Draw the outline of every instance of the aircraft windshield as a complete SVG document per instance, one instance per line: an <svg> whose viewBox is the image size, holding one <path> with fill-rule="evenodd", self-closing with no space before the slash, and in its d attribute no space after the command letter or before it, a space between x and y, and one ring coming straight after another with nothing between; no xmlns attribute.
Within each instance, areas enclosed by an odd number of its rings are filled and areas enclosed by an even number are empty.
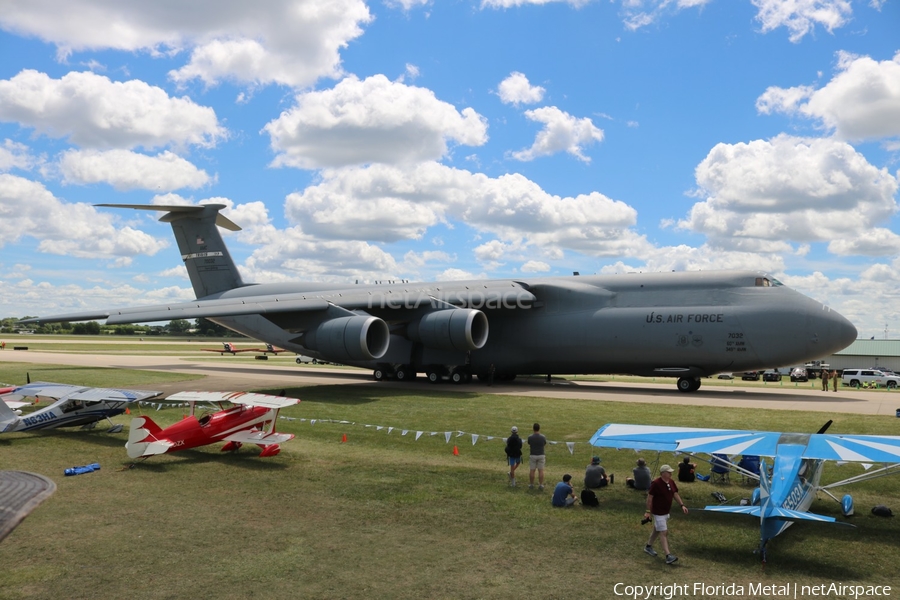
<svg viewBox="0 0 900 600"><path fill-rule="evenodd" d="M755 286L760 287L778 287L783 286L783 283L773 277L769 276L763 277L757 277L755 280Z"/></svg>

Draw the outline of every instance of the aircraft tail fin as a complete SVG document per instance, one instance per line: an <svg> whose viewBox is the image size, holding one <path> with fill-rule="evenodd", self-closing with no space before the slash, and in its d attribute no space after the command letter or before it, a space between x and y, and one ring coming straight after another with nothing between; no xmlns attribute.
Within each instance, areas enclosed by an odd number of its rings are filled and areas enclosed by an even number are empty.
<svg viewBox="0 0 900 600"><path fill-rule="evenodd" d="M756 517L760 517L761 509L759 506L729 506L714 505L710 506L706 506L703 510L709 512L714 512L738 514L742 514Z"/></svg>
<svg viewBox="0 0 900 600"><path fill-rule="evenodd" d="M201 298L243 286L244 284L217 228L218 226L237 232L241 228L219 213L226 205L216 204L186 206L170 205L100 204L98 206L144 210L167 211L160 221L171 224L181 255L187 269L196 297Z"/></svg>
<svg viewBox="0 0 900 600"><path fill-rule="evenodd" d="M129 437L126 447L129 457L133 458L137 458L165 453L171 447L171 443L157 438L158 434L162 431L160 427L148 417L138 417L132 419L129 432Z"/></svg>
<svg viewBox="0 0 900 600"><path fill-rule="evenodd" d="M0 400L0 433L4 432L8 428L18 422L19 418L15 413L4 401Z"/></svg>

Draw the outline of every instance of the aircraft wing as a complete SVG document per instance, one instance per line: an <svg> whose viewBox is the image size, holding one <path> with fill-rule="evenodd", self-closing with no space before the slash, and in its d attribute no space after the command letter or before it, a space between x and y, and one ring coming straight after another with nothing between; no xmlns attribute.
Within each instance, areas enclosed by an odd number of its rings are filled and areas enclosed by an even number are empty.
<svg viewBox="0 0 900 600"><path fill-rule="evenodd" d="M435 301L456 306L521 306L534 304L536 297L518 282L492 282L493 287L475 290L461 284L459 289L416 291L381 291L329 290L325 292L294 292L277 294L247 295L160 305L116 309L32 318L20 322L24 324L105 319L108 325L161 321L176 319L211 318L250 315L274 315L284 313L323 312L333 305L348 310L367 310L380 307L395 308L430 307Z"/></svg>
<svg viewBox="0 0 900 600"><path fill-rule="evenodd" d="M293 439L296 435L286 433L276 432L268 433L264 431L256 430L244 430L232 434L221 439L228 441L255 444L265 446L284 442Z"/></svg>
<svg viewBox="0 0 900 600"><path fill-rule="evenodd" d="M857 435L843 434L822 434L813 436L804 454L804 458L871 463L895 463L900 462L900 436Z"/></svg>
<svg viewBox="0 0 900 600"><path fill-rule="evenodd" d="M782 434L775 432L768 432L737 430L617 424L607 424L596 432L589 442L593 445L600 447L642 449L660 451L717 454L746 454L775 457L778 442Z"/></svg>
<svg viewBox="0 0 900 600"><path fill-rule="evenodd" d="M227 402L249 406L260 406L275 409L279 409L294 405L301 401L296 398L291 398L261 394L241 392L203 392L187 391L170 395L166 400L176 402Z"/></svg>
<svg viewBox="0 0 900 600"><path fill-rule="evenodd" d="M159 395L163 392L153 391L99 388L44 382L35 382L15 388L11 393L3 395L3 399L8 404L19 401L27 397L37 397L50 398L57 400L64 398L86 401L101 401L105 400L131 402L145 400Z"/></svg>
<svg viewBox="0 0 900 600"><path fill-rule="evenodd" d="M598 447L642 449L660 451L730 455L745 454L772 457L776 456L778 444L793 444L805 446L801 458L810 459L873 463L900 463L900 436L855 435L845 434L813 434L717 429L617 424L607 424L596 432L589 442Z"/></svg>

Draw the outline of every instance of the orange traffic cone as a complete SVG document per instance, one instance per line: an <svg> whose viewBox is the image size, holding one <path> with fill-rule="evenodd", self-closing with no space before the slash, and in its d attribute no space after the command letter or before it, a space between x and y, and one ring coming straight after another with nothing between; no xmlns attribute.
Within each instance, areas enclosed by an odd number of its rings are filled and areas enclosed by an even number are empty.
<svg viewBox="0 0 900 600"><path fill-rule="evenodd" d="M125 413L126 415L130 415L131 413L130 414L130 409L127 407L126 406Z"/></svg>
<svg viewBox="0 0 900 600"><path fill-rule="evenodd" d="M453 451L453 455L455 456L459 456L459 451L457 446L454 446Z"/></svg>
<svg viewBox="0 0 900 600"><path fill-rule="evenodd" d="M345 443L347 442L347 438L346 434L343 434L342 436L341 443Z"/></svg>

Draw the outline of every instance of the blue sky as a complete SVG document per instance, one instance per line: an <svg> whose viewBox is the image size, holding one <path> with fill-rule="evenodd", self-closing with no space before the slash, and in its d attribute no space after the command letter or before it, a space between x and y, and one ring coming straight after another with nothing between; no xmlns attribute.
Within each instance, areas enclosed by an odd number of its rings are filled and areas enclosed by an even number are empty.
<svg viewBox="0 0 900 600"><path fill-rule="evenodd" d="M243 231L226 237L247 282L306 280L345 282L390 279L433 280L733 268L764 270L844 313L864 337L900 337L900 236L897 218L900 171L900 9L896 0L394 0L275 0L259 5L233 0L167 3L42 0L0 0L0 316L38 315L188 299L193 295L168 227L149 214L92 207L93 203L224 203Z"/></svg>

